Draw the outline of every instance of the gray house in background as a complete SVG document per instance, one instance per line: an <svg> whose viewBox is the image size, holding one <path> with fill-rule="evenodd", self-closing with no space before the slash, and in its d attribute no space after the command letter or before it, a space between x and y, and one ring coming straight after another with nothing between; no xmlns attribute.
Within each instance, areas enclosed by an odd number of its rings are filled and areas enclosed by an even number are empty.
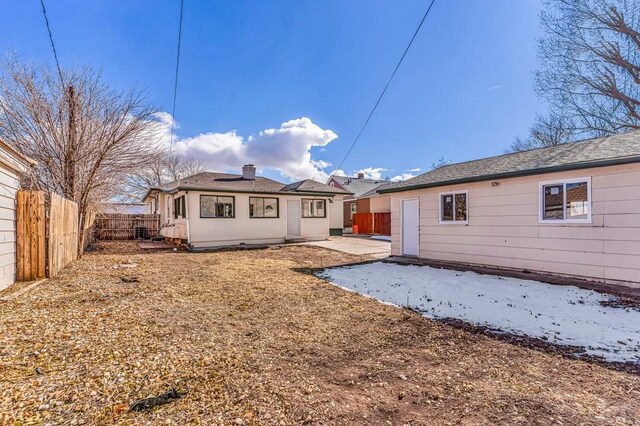
<svg viewBox="0 0 640 426"><path fill-rule="evenodd" d="M344 197L343 208L343 220L345 228L351 228L353 224L353 214L358 213L383 213L390 212L390 197L387 195L380 195L375 190L390 182L385 180L365 179L363 173L358 173L357 177L339 176L331 176L326 185L342 189L353 194Z"/></svg>
<svg viewBox="0 0 640 426"><path fill-rule="evenodd" d="M117 203L102 203L100 207L101 209L101 213L126 214L140 215L149 213L149 206L144 203Z"/></svg>

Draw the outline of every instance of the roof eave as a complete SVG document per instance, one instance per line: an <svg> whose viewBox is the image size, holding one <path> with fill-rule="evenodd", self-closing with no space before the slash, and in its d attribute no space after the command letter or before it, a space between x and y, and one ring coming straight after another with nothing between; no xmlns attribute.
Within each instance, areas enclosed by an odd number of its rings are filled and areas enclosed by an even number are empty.
<svg viewBox="0 0 640 426"><path fill-rule="evenodd" d="M378 191L379 194L403 192L420 189L432 188L467 183L480 182L499 179L511 178L529 176L566 171L586 169L600 167L604 167L627 164L636 163L640 162L640 156L627 157L568 164L564 165L538 168L512 172L499 173L452 180L421 184L411 185L395 188L382 189Z"/></svg>
<svg viewBox="0 0 640 426"><path fill-rule="evenodd" d="M152 193L156 191L161 192L162 190L162 189L155 187L150 187L145 194L141 199L143 203L151 194Z"/></svg>
<svg viewBox="0 0 640 426"><path fill-rule="evenodd" d="M292 193L303 192L314 192L320 194L340 195L352 195L354 194L350 192L334 191L288 191L282 193L289 193L294 192Z"/></svg>
<svg viewBox="0 0 640 426"><path fill-rule="evenodd" d="M0 163L19 174L27 173L31 169L37 165L36 161L24 155L7 143L0 139Z"/></svg>
<svg viewBox="0 0 640 426"><path fill-rule="evenodd" d="M181 191L197 191L206 192L229 193L256 194L279 195L297 195L316 196L333 197L336 195L347 195L349 194L324 192L318 191L260 191L238 190L207 188L184 186L180 186L170 190L163 190L163 192L170 193L175 193Z"/></svg>

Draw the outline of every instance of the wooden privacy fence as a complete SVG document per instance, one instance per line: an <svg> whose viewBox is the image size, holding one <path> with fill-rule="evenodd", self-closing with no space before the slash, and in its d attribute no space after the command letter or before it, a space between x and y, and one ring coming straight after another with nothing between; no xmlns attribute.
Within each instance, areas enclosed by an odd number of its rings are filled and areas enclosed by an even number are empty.
<svg viewBox="0 0 640 426"><path fill-rule="evenodd" d="M354 233L361 234L391 235L391 213L387 212L382 213L355 213L353 216L353 225Z"/></svg>
<svg viewBox="0 0 640 426"><path fill-rule="evenodd" d="M122 240L147 239L156 236L160 228L160 215L156 214L132 214L110 213L102 213L97 216L95 224L95 231L97 239L102 240Z"/></svg>
<svg viewBox="0 0 640 426"><path fill-rule="evenodd" d="M73 261L77 259L78 252L79 213L77 203L52 193L50 201L48 243L49 277L57 275L60 270Z"/></svg>
<svg viewBox="0 0 640 426"><path fill-rule="evenodd" d="M16 253L17 269L16 273L18 281L29 281L57 275L60 270L78 257L78 241L79 219L77 204L56 194L48 194L42 191L33 191L21 190L17 192L16 205L16 232L17 236Z"/></svg>

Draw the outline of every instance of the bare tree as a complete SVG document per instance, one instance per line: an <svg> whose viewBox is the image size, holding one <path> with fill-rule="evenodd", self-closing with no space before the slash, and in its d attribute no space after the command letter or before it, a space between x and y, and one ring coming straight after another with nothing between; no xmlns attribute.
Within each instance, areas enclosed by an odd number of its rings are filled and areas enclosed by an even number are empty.
<svg viewBox="0 0 640 426"><path fill-rule="evenodd" d="M150 187L158 186L184 178L207 170L203 162L188 157L172 154L165 150L136 172L128 175L126 187L121 198L124 201L140 201L141 197L145 194Z"/></svg>
<svg viewBox="0 0 640 426"><path fill-rule="evenodd" d="M568 119L574 123L573 133L591 136L598 136L636 129L640 129L640 5L638 0L545 0L545 9L540 16L545 35L539 45L539 58L543 68L536 74L536 91L550 103L553 112Z"/></svg>
<svg viewBox="0 0 640 426"><path fill-rule="evenodd" d="M148 105L141 92L136 90L121 92L112 90L103 81L100 74L89 68L78 71L63 71L61 82L57 74L45 68L32 66L11 58L2 64L0 80L0 135L24 154L39 162L30 180L32 188L56 192L78 203L80 218L80 243L83 238L82 232L87 213L100 202L106 201L119 192L124 178L141 167L156 154L159 126L155 119L156 110Z"/></svg>
<svg viewBox="0 0 640 426"><path fill-rule="evenodd" d="M431 168L434 169L435 169L446 166L451 164L451 160L447 160L443 157L440 157L436 162L432 163Z"/></svg>
<svg viewBox="0 0 640 426"><path fill-rule="evenodd" d="M526 138L516 137L510 147L509 151L524 151L537 148L553 146L568 142L572 140L574 136L573 131L574 125L570 119L553 114L546 116L537 115L534 124L529 130L529 134Z"/></svg>

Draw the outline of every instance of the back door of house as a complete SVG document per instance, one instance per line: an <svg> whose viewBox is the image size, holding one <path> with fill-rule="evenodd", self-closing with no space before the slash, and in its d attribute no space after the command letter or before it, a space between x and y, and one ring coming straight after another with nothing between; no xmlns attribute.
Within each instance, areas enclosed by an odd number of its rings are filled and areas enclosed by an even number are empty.
<svg viewBox="0 0 640 426"><path fill-rule="evenodd" d="M301 236L301 200L287 200L287 236Z"/></svg>
<svg viewBox="0 0 640 426"><path fill-rule="evenodd" d="M419 220L418 199L409 199L407 200L402 200L402 255L418 256L419 248Z"/></svg>

